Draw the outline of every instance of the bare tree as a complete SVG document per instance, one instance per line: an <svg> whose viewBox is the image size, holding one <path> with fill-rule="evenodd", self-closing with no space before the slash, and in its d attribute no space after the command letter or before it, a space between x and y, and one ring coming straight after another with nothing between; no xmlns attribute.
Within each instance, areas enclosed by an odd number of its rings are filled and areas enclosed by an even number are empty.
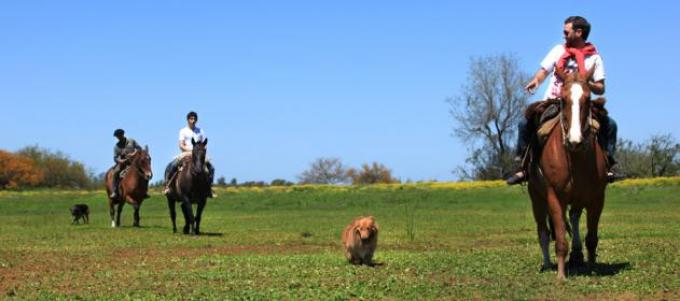
<svg viewBox="0 0 680 301"><path fill-rule="evenodd" d="M312 162L308 170L301 173L298 177L299 183L304 184L337 184L346 182L348 179L346 169L339 158L319 158Z"/></svg>
<svg viewBox="0 0 680 301"><path fill-rule="evenodd" d="M450 114L456 122L453 134L468 145L477 145L470 148L471 155L466 162L473 167L471 171L459 166L458 171L463 177L478 179L496 179L504 177L511 172L512 164L512 150L517 124L523 116L523 111L529 96L523 91L523 86L529 79L529 74L520 70L518 60L512 55L504 54L503 55L475 58L471 58L468 73L467 83L463 85L460 94L447 100L450 104Z"/></svg>

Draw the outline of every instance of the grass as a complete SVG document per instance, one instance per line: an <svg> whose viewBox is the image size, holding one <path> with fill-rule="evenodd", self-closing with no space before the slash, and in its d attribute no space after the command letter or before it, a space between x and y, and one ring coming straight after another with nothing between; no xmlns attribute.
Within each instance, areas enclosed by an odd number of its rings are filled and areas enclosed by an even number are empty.
<svg viewBox="0 0 680 301"><path fill-rule="evenodd" d="M132 209L124 208L123 228L111 229L104 192L50 191L0 192L0 299L160 299L197 299L270 300L274 299L349 300L401 299L414 300L490 299L577 300L604 299L680 299L680 186L677 179L660 183L629 183L610 187L601 221L598 265L572 272L567 283L556 283L555 272L539 273L541 257L527 193L520 188L486 184L461 188L406 186L343 188L298 187L284 190L219 190L220 197L209 200L201 227L205 234L197 237L172 233L165 198L155 195L144 203L141 210L141 228L132 228ZM353 266L346 263L341 251L340 232L356 215L374 215L381 227L376 261L383 264L374 268ZM69 207L77 203L87 203L92 213L90 225L70 225Z"/></svg>

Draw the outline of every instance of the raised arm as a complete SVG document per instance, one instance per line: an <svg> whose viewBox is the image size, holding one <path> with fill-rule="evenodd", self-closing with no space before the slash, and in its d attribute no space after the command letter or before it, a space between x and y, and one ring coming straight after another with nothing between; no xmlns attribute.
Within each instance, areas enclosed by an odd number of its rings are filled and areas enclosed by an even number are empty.
<svg viewBox="0 0 680 301"><path fill-rule="evenodd" d="M533 94L535 91L547 77L549 73L546 69L542 68L540 68L536 73L531 81L525 86L525 90L528 92Z"/></svg>

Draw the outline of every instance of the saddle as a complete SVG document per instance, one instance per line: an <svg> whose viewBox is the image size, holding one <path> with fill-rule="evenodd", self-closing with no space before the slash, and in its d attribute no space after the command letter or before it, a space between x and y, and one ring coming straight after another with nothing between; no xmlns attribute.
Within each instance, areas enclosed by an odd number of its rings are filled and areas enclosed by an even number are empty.
<svg viewBox="0 0 680 301"><path fill-rule="evenodd" d="M532 123L537 130L536 133L538 141L540 145L544 144L548 136L552 130L560 121L560 99L547 99L549 100L539 101L528 106L524 113L527 120ZM592 117L589 121L590 128L596 135L599 131L600 127L599 121L606 117L608 113L604 106L606 102L605 98L601 97L591 101L591 108Z"/></svg>
<svg viewBox="0 0 680 301"><path fill-rule="evenodd" d="M131 167L132 166L128 165L120 172L119 177L121 179L123 179L127 174Z"/></svg>
<svg viewBox="0 0 680 301"><path fill-rule="evenodd" d="M530 170L528 165L537 164L534 159L538 157L550 133L555 126L559 125L561 116L560 113L560 99L547 99L549 100L539 101L533 103L527 107L524 113L530 124L530 128L536 129L536 135L532 135L530 142L522 158L521 165L524 170ZM591 101L591 108L592 117L590 120L590 128L596 137L600 127L600 122L597 120L602 120L607 117L608 112L604 107L606 99L601 97Z"/></svg>

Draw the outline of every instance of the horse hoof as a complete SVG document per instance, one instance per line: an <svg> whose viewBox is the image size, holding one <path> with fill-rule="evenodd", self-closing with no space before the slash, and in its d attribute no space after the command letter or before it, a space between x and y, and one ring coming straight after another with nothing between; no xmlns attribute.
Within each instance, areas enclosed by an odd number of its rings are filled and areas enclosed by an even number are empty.
<svg viewBox="0 0 680 301"><path fill-rule="evenodd" d="M548 271L551 271L555 269L556 265L551 263L552 264L545 265L547 264L543 264L540 270L541 273Z"/></svg>
<svg viewBox="0 0 680 301"><path fill-rule="evenodd" d="M585 264L583 257L573 256L575 257L571 257L567 263L567 266L572 267L583 267Z"/></svg>

